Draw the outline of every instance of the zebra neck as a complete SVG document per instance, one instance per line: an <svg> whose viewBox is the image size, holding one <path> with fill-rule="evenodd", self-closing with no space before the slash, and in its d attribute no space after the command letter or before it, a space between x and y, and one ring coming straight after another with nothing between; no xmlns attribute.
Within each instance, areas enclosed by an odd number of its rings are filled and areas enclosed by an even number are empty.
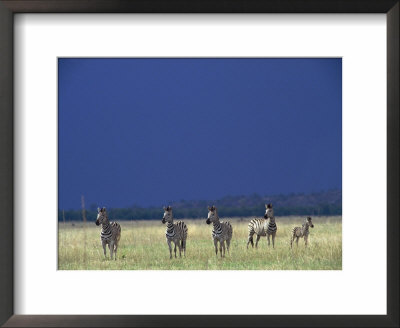
<svg viewBox="0 0 400 328"><path fill-rule="evenodd" d="M222 227L220 222L218 218L218 221L214 222L213 223L213 232L217 233L218 234L222 233Z"/></svg>
<svg viewBox="0 0 400 328"><path fill-rule="evenodd" d="M175 228L173 222L167 222L167 226L166 233L168 236L173 236L175 233Z"/></svg>
<svg viewBox="0 0 400 328"><path fill-rule="evenodd" d="M109 233L111 230L110 224L107 218L106 222L103 222L102 225L102 233L105 234Z"/></svg>
<svg viewBox="0 0 400 328"><path fill-rule="evenodd" d="M269 220L270 224L275 224L275 217L271 217L269 218L270 222Z"/></svg>
<svg viewBox="0 0 400 328"><path fill-rule="evenodd" d="M309 230L309 225L310 224L307 223L303 224L303 228L302 226L303 230L302 228L303 232L305 232Z"/></svg>

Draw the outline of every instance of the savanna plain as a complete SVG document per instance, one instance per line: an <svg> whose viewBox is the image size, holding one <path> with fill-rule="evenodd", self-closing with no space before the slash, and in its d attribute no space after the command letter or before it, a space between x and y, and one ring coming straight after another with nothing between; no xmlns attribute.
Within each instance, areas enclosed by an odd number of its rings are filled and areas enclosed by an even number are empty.
<svg viewBox="0 0 400 328"><path fill-rule="evenodd" d="M104 258L100 237L101 227L96 226L93 222L59 222L58 237L58 269L63 270L342 270L342 216L320 217L313 216L314 229L310 228L309 243L306 249L302 238L290 250L290 235L293 227L300 226L304 221L304 217L275 217L278 229L275 241L275 248L268 246L266 237L261 237L257 249L252 247L246 248L248 233L247 225L252 218L237 218L229 219L233 227L233 235L229 254L223 258L216 256L211 235L212 225L207 225L204 219L182 219L188 227L188 233L186 257L179 258L179 252L177 248L177 258L169 259L169 251L165 236L166 226L162 224L161 220L143 221L118 221L122 229L116 260L110 260L107 246L107 259Z"/></svg>

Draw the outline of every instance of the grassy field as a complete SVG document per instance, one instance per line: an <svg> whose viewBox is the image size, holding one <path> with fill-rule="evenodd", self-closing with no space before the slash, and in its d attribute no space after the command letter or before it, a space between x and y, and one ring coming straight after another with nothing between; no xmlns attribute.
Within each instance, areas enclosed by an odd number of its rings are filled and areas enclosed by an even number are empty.
<svg viewBox="0 0 400 328"><path fill-rule="evenodd" d="M117 260L113 261L104 258L100 238L100 228L91 222L85 225L81 222L69 223L59 223L59 237L58 264L60 270L211 270L342 270L342 226L341 217L313 217L314 229L310 228L309 245L307 250L304 246L304 241L300 239L298 248L294 243L293 250L290 250L289 239L291 228L302 224L304 217L276 217L278 229L275 243L275 249L267 246L267 241L265 237L261 238L258 249L246 249L247 237L247 225L251 218L241 218L229 219L233 227L233 235L230 254L223 258L215 256L214 247L211 235L212 225L206 225L205 220L184 220L189 230L187 244L186 258L169 259L169 252L165 237L165 227L160 220L154 221L120 221L122 231ZM109 252L107 247L107 256Z"/></svg>

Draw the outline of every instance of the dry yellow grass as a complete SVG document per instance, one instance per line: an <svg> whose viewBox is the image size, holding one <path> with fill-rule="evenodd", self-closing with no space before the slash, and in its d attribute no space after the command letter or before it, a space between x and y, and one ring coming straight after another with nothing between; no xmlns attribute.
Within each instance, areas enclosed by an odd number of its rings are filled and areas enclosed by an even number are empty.
<svg viewBox="0 0 400 328"><path fill-rule="evenodd" d="M303 240L299 240L299 247L294 246L292 251L288 242L292 227L301 225L304 217L276 217L278 229L275 248L267 247L267 241L265 237L261 238L258 249L246 249L247 239L247 225L251 218L241 218L229 219L233 227L233 235L230 254L224 258L216 257L211 236L212 226L207 225L204 219L196 220L185 220L189 230L186 257L169 260L169 252L165 237L165 227L160 220L154 221L119 221L122 231L117 260L113 261L104 258L100 240L100 229L92 222L87 224L84 230L82 222L68 223L59 223L59 241L58 262L60 270L107 270L111 269L122 270L178 270L254 270L342 270L342 228L341 217L313 217L314 229L310 229L309 248L305 249ZM84 244L86 232L86 248Z"/></svg>

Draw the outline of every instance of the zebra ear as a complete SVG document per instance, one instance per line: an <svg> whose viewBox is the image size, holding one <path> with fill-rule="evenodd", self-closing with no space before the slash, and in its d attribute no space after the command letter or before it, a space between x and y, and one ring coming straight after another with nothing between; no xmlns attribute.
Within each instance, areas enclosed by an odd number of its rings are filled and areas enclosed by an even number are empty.
<svg viewBox="0 0 400 328"><path fill-rule="evenodd" d="M266 210L268 207L268 205L266 203L265 206Z"/></svg>
<svg viewBox="0 0 400 328"><path fill-rule="evenodd" d="M100 210L101 211L99 207L97 209L99 214Z"/></svg>

